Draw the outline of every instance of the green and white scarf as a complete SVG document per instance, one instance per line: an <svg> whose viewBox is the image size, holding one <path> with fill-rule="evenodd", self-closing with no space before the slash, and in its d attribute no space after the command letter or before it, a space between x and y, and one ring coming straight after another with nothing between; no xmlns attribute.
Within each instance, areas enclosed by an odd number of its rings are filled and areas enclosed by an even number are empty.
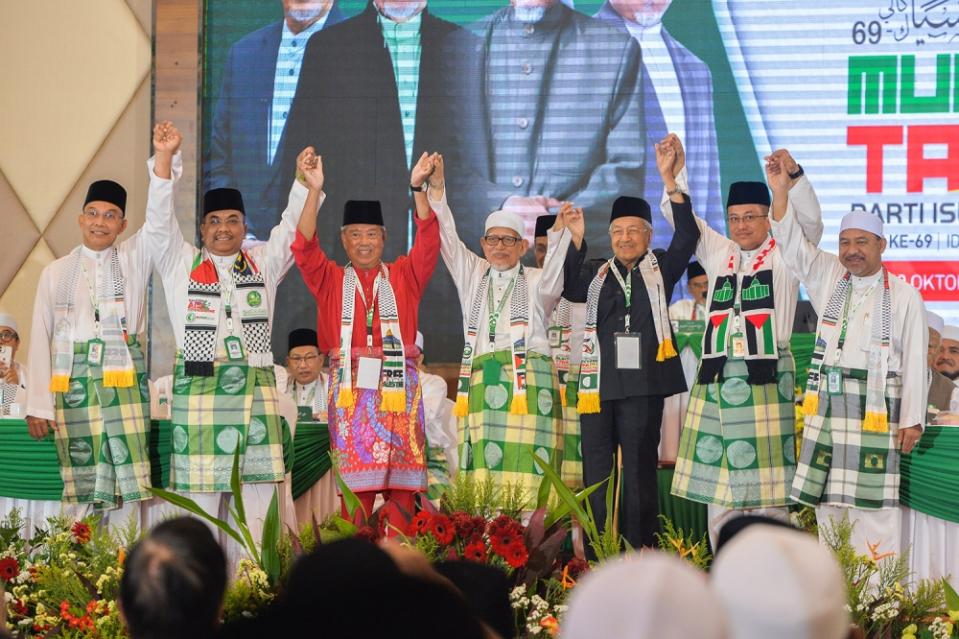
<svg viewBox="0 0 959 639"><path fill-rule="evenodd" d="M96 292L91 291L91 303L99 317L97 323L100 333L94 336L103 340L103 385L109 387L133 387L136 382L136 371L126 343L126 323L124 299L125 281L120 266L117 248L111 247L109 256L105 261L106 271L95 284ZM49 388L51 392L68 392L75 351L72 340L74 300L78 283L85 267L82 263L82 247L78 247L72 252L69 268L58 284L55 303L55 318L52 355L52 373Z"/></svg>
<svg viewBox="0 0 959 639"><path fill-rule="evenodd" d="M372 286L374 299L366 303L368 311L375 304L379 310L381 336L384 361L381 376L381 411L396 413L406 412L405 377L405 356L395 297L389 278L389 269L382 263ZM353 265L348 263L345 269L342 288L341 325L337 381L339 385L336 402L337 408L348 408L356 405L352 390L352 341L356 294L364 295Z"/></svg>
<svg viewBox="0 0 959 639"><path fill-rule="evenodd" d="M713 286L713 295L710 299L702 345L702 360L697 381L707 384L720 379L727 359L733 320L738 312L744 322L740 329L744 336L748 383L756 385L775 383L778 357L771 252L777 246L773 237L767 237L753 260L748 273L743 275L741 291L737 291L741 253L737 250L728 257L725 273L717 276Z"/></svg>
<svg viewBox="0 0 959 639"><path fill-rule="evenodd" d="M883 266L882 275L883 293L874 296L871 326L871 336L867 365L866 402L862 430L872 432L888 432L888 418L885 399L885 388L888 371L892 311L888 272ZM811 360L803 406L805 416L812 416L818 413L823 367L826 353L839 347L840 336L846 332L841 325L847 322L852 293L851 274L847 271L837 283L832 295L826 305L820 323Z"/></svg>
<svg viewBox="0 0 959 639"><path fill-rule="evenodd" d="M553 313L553 322L551 322L550 331L558 333L558 345L553 348L553 358L556 369L560 390L562 406L567 406L567 388L571 359L571 336L572 332L571 321L571 303L562 297ZM552 333L550 337L552 342Z"/></svg>
<svg viewBox="0 0 959 639"><path fill-rule="evenodd" d="M606 263L601 266L590 284L587 294L583 354L580 370L577 408L580 413L600 413L600 393L599 389L601 362L600 348L597 330L597 320L599 297L606 277L612 269L616 268L614 258L610 258ZM640 272L649 297L658 347L656 357L657 363L678 356L672 340L671 326L668 316L668 306L664 291L664 283L657 259L652 251L648 251L636 267ZM627 272L627 277L631 277L631 272Z"/></svg>
<svg viewBox="0 0 959 639"><path fill-rule="evenodd" d="M222 299L222 290L216 266L204 249L196 255L191 272L188 288L183 354L184 362L184 371L187 376L213 377L217 335ZM270 314L267 301L263 275L249 255L241 250L237 256L231 269L231 273L236 294L236 308L241 324L244 345L249 366L257 368L272 367Z"/></svg>
<svg viewBox="0 0 959 639"><path fill-rule="evenodd" d="M526 335L529 324L528 307L528 287L524 267L520 265L513 284L510 300L510 339L513 369L513 396L509 413L523 415L528 414L528 405L526 395ZM459 377L456 402L454 412L455 416L462 417L468 415L471 372L480 321L480 314L487 296L490 284L491 268L487 268L471 302ZM487 315L493 310L486 308Z"/></svg>

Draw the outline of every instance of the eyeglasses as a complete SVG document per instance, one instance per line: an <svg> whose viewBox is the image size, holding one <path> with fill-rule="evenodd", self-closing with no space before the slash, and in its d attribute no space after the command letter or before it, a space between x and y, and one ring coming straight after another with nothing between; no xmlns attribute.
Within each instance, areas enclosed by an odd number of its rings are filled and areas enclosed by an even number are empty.
<svg viewBox="0 0 959 639"><path fill-rule="evenodd" d="M346 234L349 239L353 241L358 241L361 239L365 239L370 241L374 241L384 237L383 230L381 229L373 229L364 232L355 230L351 231L346 231Z"/></svg>
<svg viewBox="0 0 959 639"><path fill-rule="evenodd" d="M486 244L493 247L497 246L501 244L505 247L509 248L514 246L521 241L521 238L514 236L492 235L487 235L482 238Z"/></svg>
<svg viewBox="0 0 959 639"><path fill-rule="evenodd" d="M109 210L102 213L93 208L91 208L84 211L83 214L87 220L92 221L100 219L108 223L116 222L122 218L123 215L113 210Z"/></svg>
<svg viewBox="0 0 959 639"><path fill-rule="evenodd" d="M289 356L288 358L292 365L298 365L302 363L310 364L320 356L311 354L309 355L303 355Z"/></svg>
<svg viewBox="0 0 959 639"><path fill-rule="evenodd" d="M736 225L741 223L750 224L754 221L764 218L768 217L768 214L764 215L756 215L748 214L743 216L729 216L728 221L730 226Z"/></svg>
<svg viewBox="0 0 959 639"><path fill-rule="evenodd" d="M11 331L2 331L0 334L0 341L5 342L10 342L14 341L18 339L18 333Z"/></svg>

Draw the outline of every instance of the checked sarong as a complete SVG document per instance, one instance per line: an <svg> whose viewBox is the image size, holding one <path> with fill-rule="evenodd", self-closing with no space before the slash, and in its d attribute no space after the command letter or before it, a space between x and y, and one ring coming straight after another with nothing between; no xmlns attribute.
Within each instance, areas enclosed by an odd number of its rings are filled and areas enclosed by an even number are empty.
<svg viewBox="0 0 959 639"><path fill-rule="evenodd" d="M498 484L507 482L525 489L529 498L535 497L543 474L531 458L535 453L559 470L563 461L562 408L552 358L532 351L527 352L526 369L526 384L528 415L510 414L513 389L513 374L510 351L498 351L479 356L473 360L469 391L468 414L459 420L459 468L481 482L492 475ZM484 363L494 358L500 364L499 383L484 384Z"/></svg>
<svg viewBox="0 0 959 639"><path fill-rule="evenodd" d="M672 486L672 494L686 499L733 509L743 509L782 506L789 504L789 492L796 466L795 405L795 366L791 353L780 348L776 374L777 382L773 384L751 385L747 382L748 372L745 359L728 358L723 369L723 381L706 384L695 383L691 392L678 450Z"/></svg>
<svg viewBox="0 0 959 639"><path fill-rule="evenodd" d="M283 448L285 423L279 415L278 395L273 368L250 367L244 362L214 362L213 376L185 376L182 354L178 354L174 369L172 412L172 427L171 486L173 490L193 492L229 492L235 450L240 449L239 467L241 482L246 483L283 481L285 470Z"/></svg>
<svg viewBox="0 0 959 639"><path fill-rule="evenodd" d="M583 465L581 441L580 415L577 409L579 368L578 364L571 364L567 375L566 392L566 405L562 406L563 459L561 469L561 476L564 484L571 488L578 489L583 488Z"/></svg>
<svg viewBox="0 0 959 639"><path fill-rule="evenodd" d="M56 394L56 420L59 426L55 433L56 446L64 488L62 498L64 502L92 503L114 507L119 497L126 501L150 499L150 466L148 449L150 417L150 395L143 351L135 337L128 336L127 344L136 372L137 384L129 387L104 387L102 366L90 366L87 361L88 343L75 343L68 392Z"/></svg>
<svg viewBox="0 0 959 639"><path fill-rule="evenodd" d="M887 377L885 387L889 432L864 431L862 427L866 401L867 371L859 369L837 369L823 366L823 379L830 371L839 370L842 375L843 394L832 395L821 385L819 392L819 408L817 414L806 418L799 461L792 488L791 499L813 507L821 503L842 504L865 509L875 509L898 506L899 500L900 476L900 455L897 448L901 379L898 375Z"/></svg>

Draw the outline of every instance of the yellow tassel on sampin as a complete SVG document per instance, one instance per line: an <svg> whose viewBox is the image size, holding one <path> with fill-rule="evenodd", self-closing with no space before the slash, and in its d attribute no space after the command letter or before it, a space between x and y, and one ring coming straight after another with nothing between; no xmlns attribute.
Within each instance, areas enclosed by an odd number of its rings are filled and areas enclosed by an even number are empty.
<svg viewBox="0 0 959 639"><path fill-rule="evenodd" d="M567 405L567 389L565 385L561 385L559 390L560 392L561 406L566 407Z"/></svg>
<svg viewBox="0 0 959 639"><path fill-rule="evenodd" d="M462 393L457 395L457 397L454 408L454 415L458 417L464 417L468 415L468 396Z"/></svg>
<svg viewBox="0 0 959 639"><path fill-rule="evenodd" d="M406 411L405 391L390 391L382 392L381 403L380 410L385 412L398 413L402 413Z"/></svg>
<svg viewBox="0 0 959 639"><path fill-rule="evenodd" d="M352 390L344 390L342 387L339 391L336 402L337 408L351 408L355 405L355 401Z"/></svg>
<svg viewBox="0 0 959 639"><path fill-rule="evenodd" d="M661 362L668 358L676 357L677 353L673 344L671 338L667 338L659 344L657 352L656 361Z"/></svg>
<svg viewBox="0 0 959 639"><path fill-rule="evenodd" d="M888 418L886 413L881 413L873 411L866 411L863 421L862 430L868 432L885 433L889 432Z"/></svg>
<svg viewBox="0 0 959 639"><path fill-rule="evenodd" d="M103 386L110 387L129 388L135 385L135 370L125 370L123 371L104 371L103 378Z"/></svg>
<svg viewBox="0 0 959 639"><path fill-rule="evenodd" d="M55 392L66 393L69 389L69 377L64 375L53 375L49 385L49 392Z"/></svg>
<svg viewBox="0 0 959 639"><path fill-rule="evenodd" d="M819 406L819 399L818 394L807 392L804 397L802 408L804 416L810 417L818 414Z"/></svg>
<svg viewBox="0 0 959 639"><path fill-rule="evenodd" d="M510 407L510 414L519 415L528 415L528 407L526 395L526 390L514 394Z"/></svg>

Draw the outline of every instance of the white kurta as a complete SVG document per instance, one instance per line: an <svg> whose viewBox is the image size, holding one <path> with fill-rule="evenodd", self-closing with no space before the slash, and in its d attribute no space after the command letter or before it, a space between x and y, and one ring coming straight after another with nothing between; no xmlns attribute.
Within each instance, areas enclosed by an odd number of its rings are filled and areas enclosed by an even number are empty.
<svg viewBox="0 0 959 639"><path fill-rule="evenodd" d="M716 278L727 273L727 266L730 256L739 254L739 266L737 276L737 291L741 288L743 275L752 274L752 259L759 250L743 250L736 242L713 229L700 217L695 217L701 233L695 254L706 272L709 282L706 300L712 300ZM778 246L771 251L771 265L773 280L776 335L779 347L787 346L792 333L800 279L785 265ZM787 209L798 220L803 234L816 246L820 240L823 232L821 208L812 185L806 176L802 176L790 190ZM675 227L669 197L664 191L660 209L669 223ZM676 179L676 184L684 193L689 194L687 171L684 167Z"/></svg>
<svg viewBox="0 0 959 639"><path fill-rule="evenodd" d="M898 423L902 427L924 424L926 409L926 358L928 335L924 306L917 290L893 275L890 279L890 292L892 312L891 341L888 358L888 371L902 376L902 393ZM781 222L772 221L773 233L779 243L780 255L806 286L813 306L820 317L837 284L847 271L835 255L820 250L803 237L795 215L789 210ZM866 367L871 338L872 317L874 296L882 294L881 272L866 278L852 277L853 290L848 325L858 329L847 333L845 345L837 361L835 350L825 353L824 365L862 369ZM847 518L854 523L853 544L859 552L868 553L867 543L881 542L880 551L900 551L901 517L898 507L868 510L825 503L815 508L821 524L833 519Z"/></svg>
<svg viewBox="0 0 959 639"><path fill-rule="evenodd" d="M195 257L201 251L191 243L184 240L175 216L173 204L173 188L182 173L182 161L179 152L174 158L172 179L162 179L153 172L154 160L148 162L150 181L146 220L141 232L163 282L167 308L178 348L183 349L189 281ZM283 211L279 224L271 231L269 240L252 248L248 252L256 266L263 274L266 301L271 329L277 288L294 262L290 248L295 236L296 229L308 192L306 187L295 180L289 195L287 208ZM222 354L226 323L221 307L217 343L218 355ZM234 333L243 340L239 322L235 322ZM325 196L321 194L321 203ZM248 352L247 345L243 349Z"/></svg>
<svg viewBox="0 0 959 639"><path fill-rule="evenodd" d="M678 445L683 422L688 404L690 390L665 398L661 425L659 453L660 462L674 463L678 452ZM679 320L693 320L706 321L706 307L690 299L682 299L669 306L669 315L674 331L678 329ZM692 348L688 346L679 353L684 375L688 389L692 389L699 364L699 360Z"/></svg>
<svg viewBox="0 0 959 639"><path fill-rule="evenodd" d="M12 403L7 411L0 409L0 419L24 419L27 399L27 368L14 360L12 364L17 372L19 383L14 385L4 382L0 382L0 387L3 393L12 393ZM7 398L0 397L0 401Z"/></svg>
<svg viewBox="0 0 959 639"><path fill-rule="evenodd" d="M695 320L704 321L706 316L706 306L696 302L692 299L682 299L669 306L669 318L674 324L674 330L677 322L681 320Z"/></svg>
<svg viewBox="0 0 959 639"><path fill-rule="evenodd" d="M28 357L27 400L26 415L51 420L55 419L55 396L48 390L52 372L51 346L56 316L56 295L60 280L68 276L74 257L71 253L52 262L43 269L38 284L33 313L33 330ZM124 306L127 330L130 335L143 335L146 328L146 295L151 275L151 263L147 237L142 229L132 236L116 245L120 267L125 281ZM77 279L77 285L74 294L70 339L75 343L82 343L99 336L95 334L94 310L88 283L81 271ZM83 246L81 258L91 283L98 282L109 273L108 262L111 250L95 251Z"/></svg>
<svg viewBox="0 0 959 639"><path fill-rule="evenodd" d="M571 237L569 231L559 233L549 232L549 246L543 269L524 267L528 290L528 324L526 332L526 349L546 356L550 355L547 333L547 321L562 294L563 278L563 259L552 259L556 255L564 256ZM463 312L463 332L467 335L470 306L490 263L469 250L458 237L453 215L448 206L445 193L439 201L429 200L439 224L441 243L441 255L457 289ZM494 345L489 342L489 309L484 298L481 308L474 358L492 351L510 349L509 299L505 304L503 315L497 323ZM490 285L494 294L494 304L498 303L512 276L519 269L518 265L512 269L500 272L492 268Z"/></svg>

